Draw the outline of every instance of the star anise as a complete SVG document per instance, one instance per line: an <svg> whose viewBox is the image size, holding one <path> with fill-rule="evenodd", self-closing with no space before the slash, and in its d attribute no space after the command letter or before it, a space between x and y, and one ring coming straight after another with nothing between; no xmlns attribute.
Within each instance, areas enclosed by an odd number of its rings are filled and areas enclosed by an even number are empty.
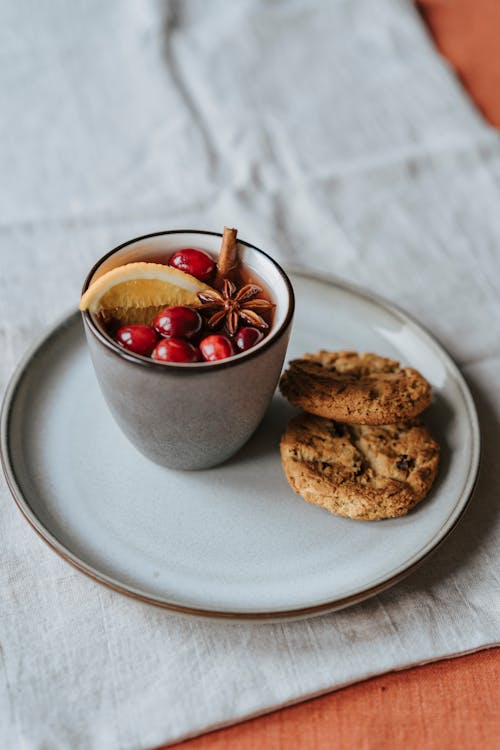
<svg viewBox="0 0 500 750"><path fill-rule="evenodd" d="M240 318L246 323L261 329L269 328L267 322L258 314L258 310L263 311L272 309L274 305L269 301L262 299L254 299L256 295L263 291L260 287L254 284L247 284L238 289L235 284L226 278L223 282L221 292L214 289L208 289L197 294L202 304L199 309L201 313L211 313L208 322L210 327L215 328L225 322L228 333L234 335L237 331Z"/></svg>

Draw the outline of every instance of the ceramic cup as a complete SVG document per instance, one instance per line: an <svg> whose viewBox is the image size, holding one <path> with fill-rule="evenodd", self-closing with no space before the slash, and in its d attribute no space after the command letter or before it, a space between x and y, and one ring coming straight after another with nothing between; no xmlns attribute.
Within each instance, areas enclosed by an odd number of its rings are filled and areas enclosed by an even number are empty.
<svg viewBox="0 0 500 750"><path fill-rule="evenodd" d="M129 353L114 342L102 329L88 312L81 313L93 363L102 392L116 422L135 447L154 462L175 469L205 469L218 465L234 454L250 438L262 419L275 390L283 364L290 333L294 309L294 296L291 284L283 269L267 254L246 242L238 240L238 252L242 263L257 274L270 290L276 306L272 328L263 341L247 352L213 363L163 363ZM217 254L221 241L221 234L201 231L182 230L156 233L131 240L117 247L102 258L90 272L84 284L83 291L102 274L118 266L137 261L165 262L175 251L183 247L194 247Z"/></svg>

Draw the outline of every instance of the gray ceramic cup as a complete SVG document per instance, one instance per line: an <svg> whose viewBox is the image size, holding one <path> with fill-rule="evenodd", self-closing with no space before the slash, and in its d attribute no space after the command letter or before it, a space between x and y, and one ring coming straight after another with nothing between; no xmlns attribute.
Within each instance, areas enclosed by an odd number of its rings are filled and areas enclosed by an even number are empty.
<svg viewBox="0 0 500 750"><path fill-rule="evenodd" d="M173 469L206 469L222 463L238 451L254 432L261 421L274 393L282 368L291 329L294 309L294 295L290 281L280 266L268 254L239 239L238 248L240 260L261 278L271 292L276 306L272 328L263 341L249 351L215 363L163 363L129 353L114 342L102 329L88 312L82 313L86 336L96 374L104 397L115 420L123 432L139 451L154 462ZM183 247L194 247L217 254L222 236L217 233L188 230L155 233L131 240L119 246L103 257L90 272L84 284L83 291L102 274L118 266L137 261L166 261L172 253Z"/></svg>

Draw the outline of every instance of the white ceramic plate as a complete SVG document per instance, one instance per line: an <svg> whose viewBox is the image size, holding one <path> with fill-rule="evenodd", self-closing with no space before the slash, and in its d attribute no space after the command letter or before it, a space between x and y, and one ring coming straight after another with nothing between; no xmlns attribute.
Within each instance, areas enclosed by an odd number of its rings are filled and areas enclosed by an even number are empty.
<svg viewBox="0 0 500 750"><path fill-rule="evenodd" d="M278 394L260 428L239 454L223 466L202 472L175 472L152 464L129 444L112 419L100 393L85 344L80 318L76 313L65 319L22 361L7 391L2 417L1 445L4 469L15 500L32 526L64 558L105 585L149 602L188 613L248 619L276 619L305 616L347 606L379 592L404 577L444 539L460 518L471 496L478 469L480 440L475 408L468 389L455 364L436 342L407 316L379 299L348 286L292 276L298 305L288 358L321 348L372 351L395 358L420 370L433 386L435 397L427 418L443 449L440 473L431 494L406 517L380 522L360 522L336 517L303 501L291 491L281 470L278 439L292 410Z"/></svg>

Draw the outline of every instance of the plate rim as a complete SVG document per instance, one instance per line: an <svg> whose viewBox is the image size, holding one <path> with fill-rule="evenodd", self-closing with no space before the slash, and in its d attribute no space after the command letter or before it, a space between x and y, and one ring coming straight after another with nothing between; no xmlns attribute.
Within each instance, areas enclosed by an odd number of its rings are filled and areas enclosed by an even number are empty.
<svg viewBox="0 0 500 750"><path fill-rule="evenodd" d="M325 614L351 606L378 594L398 583L411 574L433 554L455 529L468 509L477 483L481 459L481 435L477 410L469 387L457 364L447 350L428 329L400 307L372 291L328 273L317 274L298 265L285 265L286 273L333 286L376 304L397 317L400 321L410 325L444 363L455 379L466 407L471 438L471 457L463 488L454 506L456 517L449 524L449 518L416 555L415 559L394 575L366 588L349 595L311 606L288 609L268 610L261 612L235 611L201 608L175 603L133 587L103 573L81 559L57 539L38 518L25 497L17 481L14 463L10 454L9 425L18 389L31 362L42 349L65 328L69 326L79 318L78 310L72 310L61 317L41 335L27 351L16 367L8 383L3 400L0 418L0 459L9 490L22 515L42 540L56 553L75 568L101 585L132 598L179 614L218 620L241 622L274 622L294 620Z"/></svg>

